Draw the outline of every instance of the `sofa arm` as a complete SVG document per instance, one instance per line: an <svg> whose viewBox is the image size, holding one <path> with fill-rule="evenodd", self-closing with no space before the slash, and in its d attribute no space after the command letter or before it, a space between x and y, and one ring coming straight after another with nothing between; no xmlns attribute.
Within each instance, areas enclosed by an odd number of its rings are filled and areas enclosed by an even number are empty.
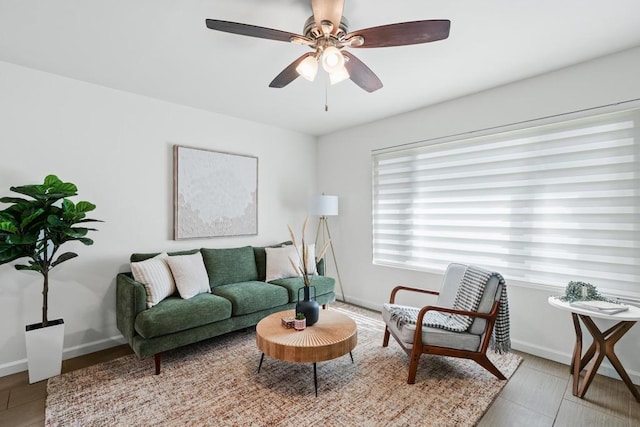
<svg viewBox="0 0 640 427"><path fill-rule="evenodd" d="M133 339L136 334L135 329L135 321L138 314L146 309L146 292L144 286L140 283L134 280L130 273L119 273L117 276L116 305L117 327L131 345L133 345Z"/></svg>
<svg viewBox="0 0 640 427"><path fill-rule="evenodd" d="M325 262L324 257L319 260L318 261L316 265L316 271L317 271L319 275L324 276L325 274Z"/></svg>

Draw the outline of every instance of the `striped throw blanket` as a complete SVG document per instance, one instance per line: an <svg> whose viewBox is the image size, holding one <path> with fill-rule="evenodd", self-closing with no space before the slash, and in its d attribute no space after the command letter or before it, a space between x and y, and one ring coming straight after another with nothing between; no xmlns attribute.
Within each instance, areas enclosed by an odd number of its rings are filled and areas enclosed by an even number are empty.
<svg viewBox="0 0 640 427"><path fill-rule="evenodd" d="M477 311L487 283L493 276L497 277L502 287L499 310L491 340L492 348L497 352L502 353L510 351L509 312L506 285L503 277L498 272L491 272L475 266L468 266L463 276L452 308L465 311ZM469 316L433 311L428 311L423 319L423 326L433 327L455 332L462 332L467 331L475 319ZM385 308L391 315L391 319L395 321L399 328L406 324L415 324L420 308L409 307L392 304L385 304Z"/></svg>

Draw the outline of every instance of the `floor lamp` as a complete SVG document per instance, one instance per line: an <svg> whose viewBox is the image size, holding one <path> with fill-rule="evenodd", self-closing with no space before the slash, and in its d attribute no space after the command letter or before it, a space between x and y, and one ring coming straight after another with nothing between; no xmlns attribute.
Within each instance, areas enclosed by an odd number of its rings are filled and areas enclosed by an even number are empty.
<svg viewBox="0 0 640 427"><path fill-rule="evenodd" d="M324 195L312 197L310 205L310 215L320 216L315 238L316 248L318 248L318 240L321 232L322 234L323 245L328 240L335 267L343 302L346 302L343 289L342 282L335 254L333 243L331 236L327 219L328 216L338 216L338 196L322 194Z"/></svg>

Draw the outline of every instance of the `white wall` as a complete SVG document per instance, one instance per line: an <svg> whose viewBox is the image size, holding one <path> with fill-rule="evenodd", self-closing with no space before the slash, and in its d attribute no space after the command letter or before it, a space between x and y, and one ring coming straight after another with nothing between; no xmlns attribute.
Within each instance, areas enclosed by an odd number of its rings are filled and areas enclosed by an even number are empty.
<svg viewBox="0 0 640 427"><path fill-rule="evenodd" d="M300 225L306 216L308 199L315 191L315 169L316 139L307 135L171 104L0 62L0 196L9 196L9 186L40 183L47 174L54 173L64 180L73 182L79 187L79 200L89 200L98 206L92 217L104 220L93 235L95 244L89 248L80 244L69 249L78 251L79 257L53 270L49 298L49 319L63 317L65 321L65 358L116 345L121 338L115 322L115 277L118 272L127 270L128 257L132 252L155 251L207 247L228 247L272 243L288 239L287 224ZM251 155L259 157L259 232L258 236L172 241L173 144ZM0 376L27 369L23 326L41 320L41 278L37 273L16 271L10 264L0 267Z"/></svg>
<svg viewBox="0 0 640 427"><path fill-rule="evenodd" d="M640 47L625 52L431 107L390 118L319 138L319 164L328 165L332 173L319 173L318 181L321 192L340 195L340 216L329 219L347 301L378 309L388 300L393 285L402 284L439 289L442 276L426 273L372 265L371 196L371 151L376 149L463 133L640 98ZM515 348L565 363L569 363L574 335L570 314L550 307L547 302L548 295L563 293L563 289L534 289L511 283L509 289L513 344ZM617 352L636 383L640 383L640 326L636 326L616 345Z"/></svg>

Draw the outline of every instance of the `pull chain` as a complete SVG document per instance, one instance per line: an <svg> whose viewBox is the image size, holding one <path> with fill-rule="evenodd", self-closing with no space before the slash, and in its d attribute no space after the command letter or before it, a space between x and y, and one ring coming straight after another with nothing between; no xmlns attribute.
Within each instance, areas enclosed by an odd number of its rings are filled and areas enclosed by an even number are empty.
<svg viewBox="0 0 640 427"><path fill-rule="evenodd" d="M327 80L325 77L325 112L328 112L329 107L328 106L328 89Z"/></svg>

